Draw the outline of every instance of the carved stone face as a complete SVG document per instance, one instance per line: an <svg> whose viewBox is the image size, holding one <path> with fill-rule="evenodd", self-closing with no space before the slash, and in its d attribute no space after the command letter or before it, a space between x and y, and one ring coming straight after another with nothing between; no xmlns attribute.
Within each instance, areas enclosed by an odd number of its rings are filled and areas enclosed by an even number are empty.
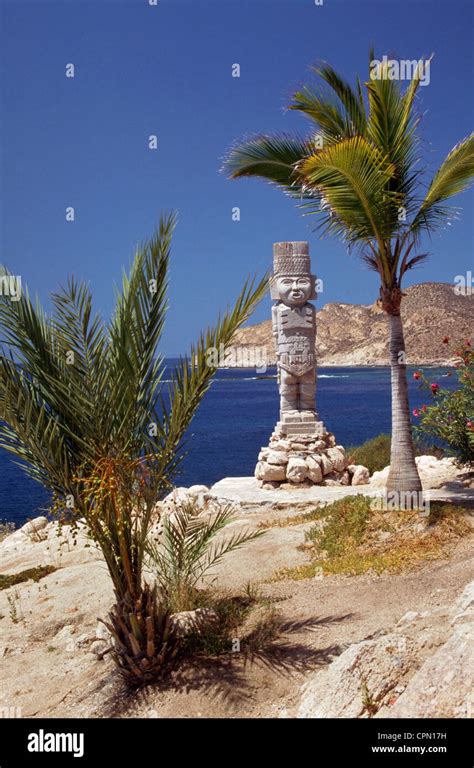
<svg viewBox="0 0 474 768"><path fill-rule="evenodd" d="M312 286L310 277L301 276L282 276L276 279L276 287L280 300L286 305L292 307L296 307L304 305L308 300L312 292Z"/></svg>

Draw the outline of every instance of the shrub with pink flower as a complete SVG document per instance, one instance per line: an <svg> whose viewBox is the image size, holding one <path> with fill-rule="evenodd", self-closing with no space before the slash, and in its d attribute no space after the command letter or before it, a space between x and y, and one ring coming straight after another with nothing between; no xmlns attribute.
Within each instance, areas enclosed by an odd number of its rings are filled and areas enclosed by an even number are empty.
<svg viewBox="0 0 474 768"><path fill-rule="evenodd" d="M439 383L430 381L424 374L417 371L413 374L414 379L421 381L421 387L432 393L433 403L429 405L424 404L421 409L415 408L412 414L419 420L414 432L421 437L429 436L437 441L440 446L457 458L460 463L470 463L474 461L474 352L471 347L471 340L466 340L453 351L455 371L458 381L458 387L454 389L444 389Z"/></svg>

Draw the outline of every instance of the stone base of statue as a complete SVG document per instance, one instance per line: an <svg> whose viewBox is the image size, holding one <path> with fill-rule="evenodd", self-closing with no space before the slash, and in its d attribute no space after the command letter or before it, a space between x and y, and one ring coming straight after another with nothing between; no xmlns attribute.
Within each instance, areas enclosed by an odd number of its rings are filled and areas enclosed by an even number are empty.
<svg viewBox="0 0 474 768"><path fill-rule="evenodd" d="M334 435L327 431L322 421L318 421L315 412L283 412L270 438L269 445L261 449L255 471L255 476L263 488L271 489L318 485L331 486L352 484L353 475L352 466L349 468L344 448L336 443Z"/></svg>
<svg viewBox="0 0 474 768"><path fill-rule="evenodd" d="M322 421L317 421L316 414L311 411L296 411L291 411L281 412L280 416L280 420L277 424L274 434L281 436L292 436L296 435L315 436L325 434L326 430Z"/></svg>

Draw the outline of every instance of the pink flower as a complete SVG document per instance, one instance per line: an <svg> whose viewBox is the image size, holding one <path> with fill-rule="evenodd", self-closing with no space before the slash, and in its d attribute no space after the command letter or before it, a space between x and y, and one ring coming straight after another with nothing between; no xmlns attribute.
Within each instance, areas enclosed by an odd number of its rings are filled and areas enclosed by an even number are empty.
<svg viewBox="0 0 474 768"><path fill-rule="evenodd" d="M414 417L419 417L420 413L420 412L418 408L414 408L412 412Z"/></svg>
<svg viewBox="0 0 474 768"><path fill-rule="evenodd" d="M439 389L439 384L435 383L432 383L430 386L433 393L434 394L436 394Z"/></svg>
<svg viewBox="0 0 474 768"><path fill-rule="evenodd" d="M470 430L474 429L474 425L472 421L468 420L466 424L467 428Z"/></svg>
<svg viewBox="0 0 474 768"><path fill-rule="evenodd" d="M427 411L427 407L426 404L423 404L421 408L422 413Z"/></svg>
<svg viewBox="0 0 474 768"><path fill-rule="evenodd" d="M421 377L421 373L419 371L415 371L413 374L413 378L416 380L420 379Z"/></svg>

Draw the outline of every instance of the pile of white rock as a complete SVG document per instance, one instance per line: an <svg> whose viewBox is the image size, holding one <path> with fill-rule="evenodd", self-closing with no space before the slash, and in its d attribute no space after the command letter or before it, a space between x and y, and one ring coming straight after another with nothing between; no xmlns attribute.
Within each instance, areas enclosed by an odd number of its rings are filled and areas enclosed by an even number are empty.
<svg viewBox="0 0 474 768"><path fill-rule="evenodd" d="M162 535L164 519L168 518L173 522L176 518L176 513L180 510L186 509L195 517L203 515L211 515L220 510L221 504L210 491L208 487L204 485L194 485L188 488L184 487L176 487L171 492L155 505L154 512L155 519L150 532L152 538L157 539Z"/></svg>
<svg viewBox="0 0 474 768"><path fill-rule="evenodd" d="M332 486L339 485L364 485L369 483L369 470L361 465L349 465L343 446L337 445L333 433L329 432L315 436L306 435L281 436L275 431L270 439L269 446L261 449L255 471L255 476L263 489L305 487L316 485Z"/></svg>

